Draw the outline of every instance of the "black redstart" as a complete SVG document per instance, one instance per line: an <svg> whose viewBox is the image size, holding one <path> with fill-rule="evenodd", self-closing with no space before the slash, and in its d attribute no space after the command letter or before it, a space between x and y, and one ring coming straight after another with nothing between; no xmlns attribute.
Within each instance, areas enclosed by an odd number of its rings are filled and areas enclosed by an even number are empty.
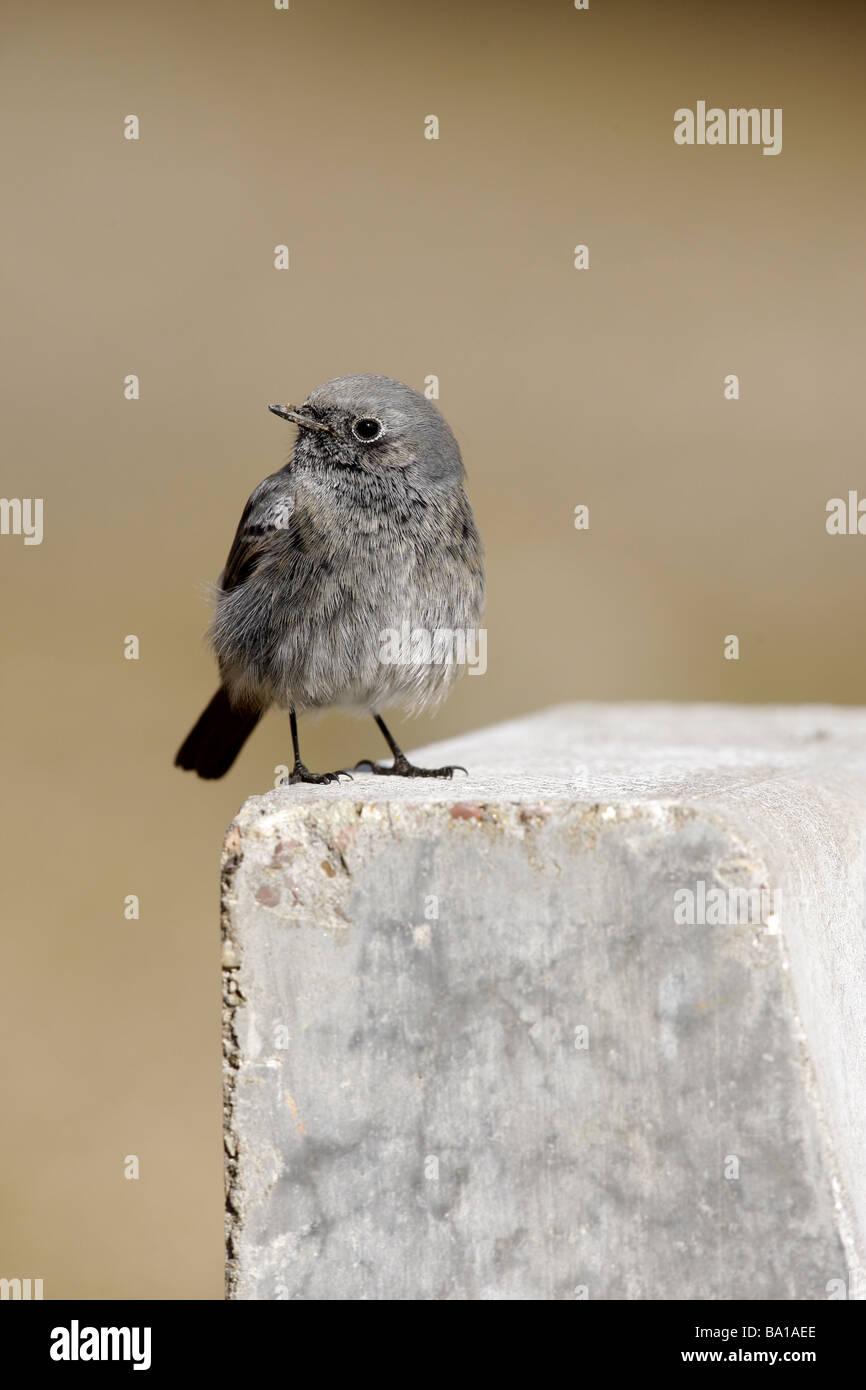
<svg viewBox="0 0 866 1390"><path fill-rule="evenodd" d="M311 773L300 760L296 711L336 707L372 713L394 757L391 765L368 764L374 772L389 775L451 777L454 767L423 769L411 766L384 724L379 711L393 705L415 714L439 701L467 663L466 650L476 636L484 598L483 551L463 482L464 470L457 442L435 404L407 385L380 375L353 375L335 379L314 390L301 407L270 405L269 410L300 427L291 461L257 487L247 503L218 586L216 614L210 632L223 683L177 753L176 765L210 779L224 776L263 713L274 703L290 712L294 764L288 782L330 783L342 773Z"/></svg>

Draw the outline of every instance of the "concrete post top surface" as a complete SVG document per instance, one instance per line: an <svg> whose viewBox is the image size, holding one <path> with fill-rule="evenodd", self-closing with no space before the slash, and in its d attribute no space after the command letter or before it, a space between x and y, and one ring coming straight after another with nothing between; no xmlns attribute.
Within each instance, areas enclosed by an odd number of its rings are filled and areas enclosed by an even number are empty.
<svg viewBox="0 0 866 1390"><path fill-rule="evenodd" d="M657 801L687 802L732 796L765 781L861 781L866 795L866 708L831 706L769 706L651 703L586 703L564 705L439 743L411 749L408 755L418 765L437 766L462 762L469 774L455 773L453 780L380 777L365 771L353 773L354 781L326 786L292 786L251 797L244 810L256 816L296 805L336 802L421 804L466 802L507 803L558 800L581 803L638 804ZM373 755L376 733L365 729Z"/></svg>

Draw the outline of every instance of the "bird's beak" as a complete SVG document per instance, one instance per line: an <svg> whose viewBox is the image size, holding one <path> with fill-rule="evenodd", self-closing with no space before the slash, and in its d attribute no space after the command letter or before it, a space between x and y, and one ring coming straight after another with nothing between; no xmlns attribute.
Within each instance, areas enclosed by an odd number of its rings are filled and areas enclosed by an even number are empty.
<svg viewBox="0 0 866 1390"><path fill-rule="evenodd" d="M285 420L295 423L301 427L331 432L329 426L306 415L290 405L270 404L268 409Z"/></svg>

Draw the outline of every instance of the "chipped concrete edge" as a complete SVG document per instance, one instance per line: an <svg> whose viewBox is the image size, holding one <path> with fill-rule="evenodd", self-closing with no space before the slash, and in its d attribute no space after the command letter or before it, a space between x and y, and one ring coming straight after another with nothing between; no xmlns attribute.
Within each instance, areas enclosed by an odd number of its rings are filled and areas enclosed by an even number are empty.
<svg viewBox="0 0 866 1390"><path fill-rule="evenodd" d="M236 928L231 911L236 877L242 858L242 839L239 816L230 826L226 834L221 857L220 913L222 952L222 1050L226 1271L226 1298L235 1297L239 1277L236 1240L241 1218L238 1178L238 1139L235 1121L235 1098L240 1056L240 1049L235 1027L236 1012L242 1002L239 981L240 951Z"/></svg>

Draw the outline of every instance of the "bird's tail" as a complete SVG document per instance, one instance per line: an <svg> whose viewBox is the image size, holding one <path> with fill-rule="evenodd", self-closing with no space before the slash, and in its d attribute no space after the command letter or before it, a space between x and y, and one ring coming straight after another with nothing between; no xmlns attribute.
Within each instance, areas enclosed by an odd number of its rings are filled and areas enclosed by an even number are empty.
<svg viewBox="0 0 866 1390"><path fill-rule="evenodd" d="M175 758L175 766L194 771L203 779L219 779L228 771L263 713L260 707L233 707L225 687L221 686L181 746Z"/></svg>

